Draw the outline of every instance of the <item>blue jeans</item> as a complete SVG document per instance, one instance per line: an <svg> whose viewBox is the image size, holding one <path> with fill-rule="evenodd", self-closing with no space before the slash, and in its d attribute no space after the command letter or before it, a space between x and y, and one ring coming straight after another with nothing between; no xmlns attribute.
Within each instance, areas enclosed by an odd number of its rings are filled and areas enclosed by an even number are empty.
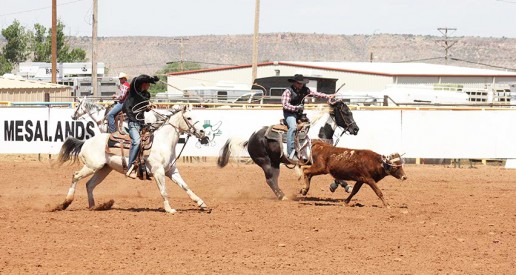
<svg viewBox="0 0 516 275"><path fill-rule="evenodd" d="M290 157L291 153L294 149L294 143L295 133L297 125L297 115L285 112L284 113L284 119L288 126L287 137L287 149L288 157Z"/></svg>
<svg viewBox="0 0 516 275"><path fill-rule="evenodd" d="M107 116L108 122L108 129L109 133L112 133L116 131L115 120L115 116L121 111L123 107L123 103L118 103L113 106L113 107L109 112Z"/></svg>
<svg viewBox="0 0 516 275"><path fill-rule="evenodd" d="M139 150L141 138L140 140L141 123L135 122L130 121L129 123L128 121L129 136L131 137L132 143L131 141L131 146L129 154L129 161L128 165L131 166L135 160L137 156Z"/></svg>

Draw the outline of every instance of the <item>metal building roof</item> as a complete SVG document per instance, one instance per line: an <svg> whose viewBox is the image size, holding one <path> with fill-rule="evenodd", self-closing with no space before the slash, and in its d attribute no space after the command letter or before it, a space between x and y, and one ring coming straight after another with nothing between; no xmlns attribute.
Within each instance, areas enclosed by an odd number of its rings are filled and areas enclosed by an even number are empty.
<svg viewBox="0 0 516 275"><path fill-rule="evenodd" d="M496 77L500 76L509 77L516 77L516 72L455 66L423 63L396 63L374 62L319 62L297 61L276 61L272 62L259 63L258 66L266 66L281 65L337 71L355 73L389 76L477 76ZM185 75L189 74L211 72L236 69L251 68L250 64L246 65L232 66L187 71L168 73L167 75L172 76Z"/></svg>
<svg viewBox="0 0 516 275"><path fill-rule="evenodd" d="M71 89L71 87L69 86L51 83L32 80L20 79L16 79L4 77L0 77L0 90L4 90L9 89L9 90L18 89L22 90L33 89L47 89L56 90Z"/></svg>
<svg viewBox="0 0 516 275"><path fill-rule="evenodd" d="M474 68L445 65L421 63L393 63L371 62L293 62L288 61L284 62L278 62L279 64L326 69L359 73L384 75L393 76L503 76L516 77L516 72Z"/></svg>

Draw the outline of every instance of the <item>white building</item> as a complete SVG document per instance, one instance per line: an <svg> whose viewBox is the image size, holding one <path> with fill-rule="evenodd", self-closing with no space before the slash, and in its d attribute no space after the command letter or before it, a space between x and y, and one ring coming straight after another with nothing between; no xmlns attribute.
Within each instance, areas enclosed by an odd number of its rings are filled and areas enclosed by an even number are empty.
<svg viewBox="0 0 516 275"><path fill-rule="evenodd" d="M326 86L333 87L334 91L343 85L342 92L350 91L381 91L394 85L423 85L452 88L459 90L467 91L471 96L471 101L492 101L500 92L510 99L510 89L509 84L516 83L516 72L512 72L443 65L420 63L382 63L360 62L313 62L291 61L278 61L257 64L257 82L260 83L260 79L274 77L283 77L285 88L288 84L287 78L296 74L301 74L316 81L320 78L332 79L336 81L334 85ZM181 90L185 90L193 86L213 86L220 81L230 81L237 83L251 84L251 65L235 66L201 70L168 73L169 93L179 93L171 85ZM278 91L274 92L275 87L267 86L266 96L277 96Z"/></svg>
<svg viewBox="0 0 516 275"><path fill-rule="evenodd" d="M23 62L19 64L18 72L16 74L21 76L27 79L36 79L42 81L50 80L52 75L52 64L43 62ZM67 77L91 77L92 73L92 62L80 62L76 63L56 63L57 69L56 76L59 80ZM97 73L98 77L104 77L105 67L104 63L100 62L97 65Z"/></svg>
<svg viewBox="0 0 516 275"><path fill-rule="evenodd" d="M63 85L73 87L73 92L67 98L69 99L63 98L60 100L70 100L74 97L87 96L93 95L92 82L92 62L78 62L76 63L57 63L56 82ZM52 64L43 62L23 62L19 64L17 75L29 80L35 80L45 82L51 82L52 72ZM117 84L120 82L116 76L112 77L105 76L105 65L101 62L97 62L97 86L98 96L110 99L113 94L117 92Z"/></svg>

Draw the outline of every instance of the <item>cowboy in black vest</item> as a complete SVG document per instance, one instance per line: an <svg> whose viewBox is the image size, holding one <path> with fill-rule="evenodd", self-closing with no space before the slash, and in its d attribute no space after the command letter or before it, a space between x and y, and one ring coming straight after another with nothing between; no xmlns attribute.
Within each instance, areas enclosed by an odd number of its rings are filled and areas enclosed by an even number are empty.
<svg viewBox="0 0 516 275"><path fill-rule="evenodd" d="M136 173L134 170L134 163L138 154L141 139L140 134L142 128L144 124L144 112L149 110L152 106L149 101L151 96L148 91L151 83L154 84L160 80L157 76L152 77L142 74L132 80L128 93L130 93L123 104L123 111L126 115L128 122L128 130L132 141L129 156L129 163L130 167L127 172L126 176L133 178L136 178Z"/></svg>
<svg viewBox="0 0 516 275"><path fill-rule="evenodd" d="M289 158L295 161L297 160L297 156L295 156L294 143L294 136L298 119L302 114L304 110L304 101L306 97L311 96L322 98L334 98L334 95L330 95L310 90L306 85L310 81L304 78L302 74L297 74L292 78L287 80L293 84L285 90L282 95L282 102L284 119L288 126L287 139L287 152Z"/></svg>

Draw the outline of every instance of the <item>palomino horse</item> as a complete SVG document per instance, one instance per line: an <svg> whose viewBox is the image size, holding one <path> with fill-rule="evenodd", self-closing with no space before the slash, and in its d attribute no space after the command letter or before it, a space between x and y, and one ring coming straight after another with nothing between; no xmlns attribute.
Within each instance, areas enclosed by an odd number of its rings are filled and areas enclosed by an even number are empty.
<svg viewBox="0 0 516 275"><path fill-rule="evenodd" d="M219 167L224 167L228 164L230 156L242 149L247 148L249 155L254 162L261 167L264 172L267 183L279 200L283 200L287 199L278 184L278 179L280 171L280 163L288 164L292 163L286 157L281 150L282 146L277 140L269 139L265 136L269 127L264 127L253 133L249 139L245 141L228 139L228 140L221 150L218 160ZM318 131L317 137L324 140L329 140L333 139L336 127L342 127L343 131L353 135L357 134L359 129L348 106L343 101L336 101L329 104L330 107L328 111L323 113L316 119L312 119L312 125L309 131Z"/></svg>
<svg viewBox="0 0 516 275"><path fill-rule="evenodd" d="M176 166L176 153L175 149L181 133L187 133L195 135L198 138L205 138L203 132L202 127L197 128L199 123L192 123L191 112L186 107L164 119L162 123L154 132L153 146L150 150L150 154L145 159L145 164L146 168L155 179L157 185L163 199L165 212L174 213L177 211L170 206L166 187L165 176L171 179L182 188L195 203L203 210L207 207L203 200L194 193L188 186L182 178ZM79 171L74 173L71 185L65 200L62 204L56 207L55 210L64 210L72 203L77 183L83 178L88 176L93 175L86 185L88 196L89 209L95 209L95 203L93 195L94 188L105 179L112 170L123 173L122 156L110 154L105 151L108 140L109 134L103 133L85 141L81 141L75 138L69 138L64 142L58 157L58 163L62 164L68 161L77 161L79 158L84 165Z"/></svg>

